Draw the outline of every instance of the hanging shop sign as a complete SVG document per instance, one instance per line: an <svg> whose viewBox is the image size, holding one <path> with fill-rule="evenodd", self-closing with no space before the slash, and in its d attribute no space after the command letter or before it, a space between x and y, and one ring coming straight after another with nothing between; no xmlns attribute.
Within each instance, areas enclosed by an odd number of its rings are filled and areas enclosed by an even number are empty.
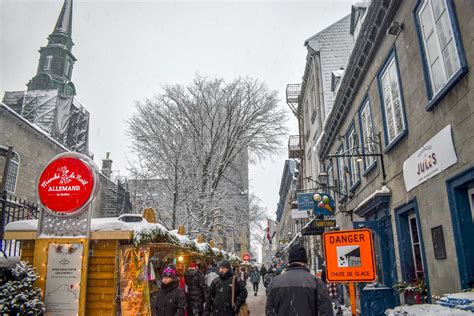
<svg viewBox="0 0 474 316"><path fill-rule="evenodd" d="M323 215L330 216L334 215L335 205L334 200L329 194L321 193L314 193L312 196L313 202L314 200L313 206L314 208L313 213L316 215Z"/></svg>
<svg viewBox="0 0 474 316"><path fill-rule="evenodd" d="M44 298L46 307L46 315L78 315L79 311L79 302L81 287L81 273L83 250L83 243L77 243L67 244L65 243L50 243L48 249L48 255L46 281L46 285L44 294Z"/></svg>
<svg viewBox="0 0 474 316"><path fill-rule="evenodd" d="M297 209L292 209L292 219L296 219L309 218L312 211L313 211L314 207L314 202L312 198L313 194L311 193L298 193L297 195L298 207Z"/></svg>
<svg viewBox="0 0 474 316"><path fill-rule="evenodd" d="M302 228L301 233L303 235L322 235L325 231L325 227L335 227L336 225L336 220L327 219L314 219L304 227Z"/></svg>
<svg viewBox="0 0 474 316"><path fill-rule="evenodd" d="M84 210L86 205L90 203L96 186L97 177L95 174L94 169L82 155L74 154L61 155L56 157L45 167L40 176L38 184L38 193L41 204L49 211L59 216L63 216L74 215Z"/></svg>
<svg viewBox="0 0 474 316"><path fill-rule="evenodd" d="M245 261L250 261L251 257L250 254L246 253L245 252L242 256L242 259Z"/></svg>
<svg viewBox="0 0 474 316"><path fill-rule="evenodd" d="M330 282L374 282L376 277L372 231L368 229L353 230L332 232L326 232L323 236L326 262L327 272L327 280Z"/></svg>
<svg viewBox="0 0 474 316"><path fill-rule="evenodd" d="M449 167L457 163L457 158L452 138L452 132L451 125L449 125L444 128L426 143L416 152L407 159L403 164L403 172L405 184L407 192L438 174Z"/></svg>
<svg viewBox="0 0 474 316"><path fill-rule="evenodd" d="M324 227L309 226L307 227L302 228L301 233L301 235L305 236L314 235L322 235L325 231Z"/></svg>

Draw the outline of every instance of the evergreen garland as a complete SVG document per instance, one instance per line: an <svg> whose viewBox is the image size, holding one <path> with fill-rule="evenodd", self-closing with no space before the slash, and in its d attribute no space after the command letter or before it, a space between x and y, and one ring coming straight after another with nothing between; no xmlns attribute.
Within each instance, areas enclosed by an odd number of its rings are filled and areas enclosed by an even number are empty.
<svg viewBox="0 0 474 316"><path fill-rule="evenodd" d="M0 315L42 315L45 310L45 306L42 293L39 288L34 286L34 282L38 279L38 275L35 272L33 267L22 260L12 268L12 273L14 280L9 281L0 286Z"/></svg>

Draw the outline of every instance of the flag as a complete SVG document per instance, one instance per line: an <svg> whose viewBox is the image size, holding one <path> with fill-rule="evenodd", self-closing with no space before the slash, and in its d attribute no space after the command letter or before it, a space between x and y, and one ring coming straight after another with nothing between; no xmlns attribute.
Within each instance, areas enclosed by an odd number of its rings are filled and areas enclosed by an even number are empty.
<svg viewBox="0 0 474 316"><path fill-rule="evenodd" d="M272 239L270 235L270 223L271 225L270 219L267 219L267 225L266 232L266 236L269 242L270 245L272 243L271 239Z"/></svg>

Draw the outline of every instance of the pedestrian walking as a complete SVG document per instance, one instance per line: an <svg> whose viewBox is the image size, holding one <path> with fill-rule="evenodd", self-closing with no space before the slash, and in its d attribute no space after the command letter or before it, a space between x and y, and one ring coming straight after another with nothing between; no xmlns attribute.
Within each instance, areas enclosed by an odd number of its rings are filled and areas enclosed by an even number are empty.
<svg viewBox="0 0 474 316"><path fill-rule="evenodd" d="M333 302L335 307L337 311L336 316L342 315L342 312L340 300L340 291L339 284L335 283L327 283L328 292L332 302Z"/></svg>
<svg viewBox="0 0 474 316"><path fill-rule="evenodd" d="M277 272L275 268L272 266L270 266L268 272L263 280L263 284L266 289L266 295L268 296L269 285L270 285L273 279L273 278L277 276Z"/></svg>
<svg viewBox="0 0 474 316"><path fill-rule="evenodd" d="M290 247L288 260L289 262L285 272L274 278L269 286L266 307L266 316L273 316L300 315L308 315L333 316L332 304L328 292L326 285L320 280L310 273L307 267L307 257L305 248L298 244Z"/></svg>
<svg viewBox="0 0 474 316"><path fill-rule="evenodd" d="M243 284L232 272L230 263L224 259L219 266L219 277L213 280L209 288L206 302L205 311L205 316L235 316L240 310L241 306L245 304L247 296L247 290Z"/></svg>
<svg viewBox="0 0 474 316"><path fill-rule="evenodd" d="M179 278L177 278L176 271L168 266L162 273L162 282L161 287L157 294L156 301L154 308L156 315L165 316L184 316L186 307L186 299L184 291L179 287Z"/></svg>
<svg viewBox="0 0 474 316"><path fill-rule="evenodd" d="M206 297L207 291L205 283L204 276L201 272L197 267L195 263L190 263L189 267L184 276L187 289L186 297L187 301L187 316L202 316L203 312L204 304Z"/></svg>
<svg viewBox="0 0 474 316"><path fill-rule="evenodd" d="M255 268L251 269L250 276L250 282L252 283L254 292L254 296L257 296L259 284L260 282L260 273L257 268L256 266Z"/></svg>
<svg viewBox="0 0 474 316"><path fill-rule="evenodd" d="M266 265L262 265L261 270L260 268L260 272L262 280L266 279L265 278L266 273L267 275L267 270L265 266Z"/></svg>

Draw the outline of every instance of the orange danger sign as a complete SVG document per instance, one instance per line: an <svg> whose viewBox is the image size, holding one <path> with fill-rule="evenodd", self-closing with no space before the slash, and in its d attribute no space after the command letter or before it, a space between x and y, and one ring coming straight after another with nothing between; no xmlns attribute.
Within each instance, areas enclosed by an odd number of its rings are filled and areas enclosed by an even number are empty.
<svg viewBox="0 0 474 316"><path fill-rule="evenodd" d="M359 230L340 231L328 232L323 235L325 252L327 275L328 282L370 282L375 281L376 276L375 271L375 264L372 231L368 229L357 229Z"/></svg>

